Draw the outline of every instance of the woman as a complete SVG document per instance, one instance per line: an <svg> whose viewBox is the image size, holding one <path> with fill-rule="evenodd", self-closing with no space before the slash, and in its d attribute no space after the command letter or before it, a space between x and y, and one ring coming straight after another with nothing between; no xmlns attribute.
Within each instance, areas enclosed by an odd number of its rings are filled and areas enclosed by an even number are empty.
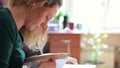
<svg viewBox="0 0 120 68"><path fill-rule="evenodd" d="M47 22L53 17L54 17L58 9L61 5L62 4L61 0L10 0L9 5L11 6L8 8L0 8L0 39L0 68L21 68L24 62L25 58L25 54L22 48L23 46L22 47L23 40L21 35L19 31L23 28L25 28L27 30L31 31L37 28L41 28L46 29L47 25ZM48 68L52 67L48 65L52 65L54 62L54 60L49 59L40 64L40 68Z"/></svg>

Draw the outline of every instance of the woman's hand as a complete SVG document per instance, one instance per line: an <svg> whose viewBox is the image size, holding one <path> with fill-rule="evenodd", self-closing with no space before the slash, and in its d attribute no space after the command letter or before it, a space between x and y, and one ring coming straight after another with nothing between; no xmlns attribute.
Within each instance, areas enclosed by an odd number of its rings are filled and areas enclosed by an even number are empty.
<svg viewBox="0 0 120 68"><path fill-rule="evenodd" d="M39 63L38 68L56 68L56 63L55 59L51 58L50 59L42 61L40 61L40 65Z"/></svg>

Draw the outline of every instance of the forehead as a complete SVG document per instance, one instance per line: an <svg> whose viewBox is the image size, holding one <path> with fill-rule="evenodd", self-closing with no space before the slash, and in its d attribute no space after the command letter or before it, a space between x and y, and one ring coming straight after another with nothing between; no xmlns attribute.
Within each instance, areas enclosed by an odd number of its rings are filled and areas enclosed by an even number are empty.
<svg viewBox="0 0 120 68"><path fill-rule="evenodd" d="M56 13L59 8L59 6L57 5L52 6L54 7L46 7L48 6L42 7L41 6L40 11L49 13L53 15L56 14Z"/></svg>

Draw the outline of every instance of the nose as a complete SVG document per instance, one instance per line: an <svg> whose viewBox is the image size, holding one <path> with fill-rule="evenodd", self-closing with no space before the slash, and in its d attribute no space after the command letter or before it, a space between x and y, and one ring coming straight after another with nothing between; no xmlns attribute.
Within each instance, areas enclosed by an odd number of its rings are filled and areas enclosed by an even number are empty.
<svg viewBox="0 0 120 68"><path fill-rule="evenodd" d="M48 21L46 20L44 20L40 23L39 28L46 29L47 29L48 24L47 26Z"/></svg>
<svg viewBox="0 0 120 68"><path fill-rule="evenodd" d="M41 25L42 29L47 29L47 24L43 23Z"/></svg>

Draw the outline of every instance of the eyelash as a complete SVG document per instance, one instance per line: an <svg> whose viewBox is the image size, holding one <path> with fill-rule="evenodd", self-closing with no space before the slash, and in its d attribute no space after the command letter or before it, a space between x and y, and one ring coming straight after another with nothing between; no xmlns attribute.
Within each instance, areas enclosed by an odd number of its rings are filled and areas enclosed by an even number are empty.
<svg viewBox="0 0 120 68"><path fill-rule="evenodd" d="M46 16L46 18L48 21L52 18L50 16Z"/></svg>

